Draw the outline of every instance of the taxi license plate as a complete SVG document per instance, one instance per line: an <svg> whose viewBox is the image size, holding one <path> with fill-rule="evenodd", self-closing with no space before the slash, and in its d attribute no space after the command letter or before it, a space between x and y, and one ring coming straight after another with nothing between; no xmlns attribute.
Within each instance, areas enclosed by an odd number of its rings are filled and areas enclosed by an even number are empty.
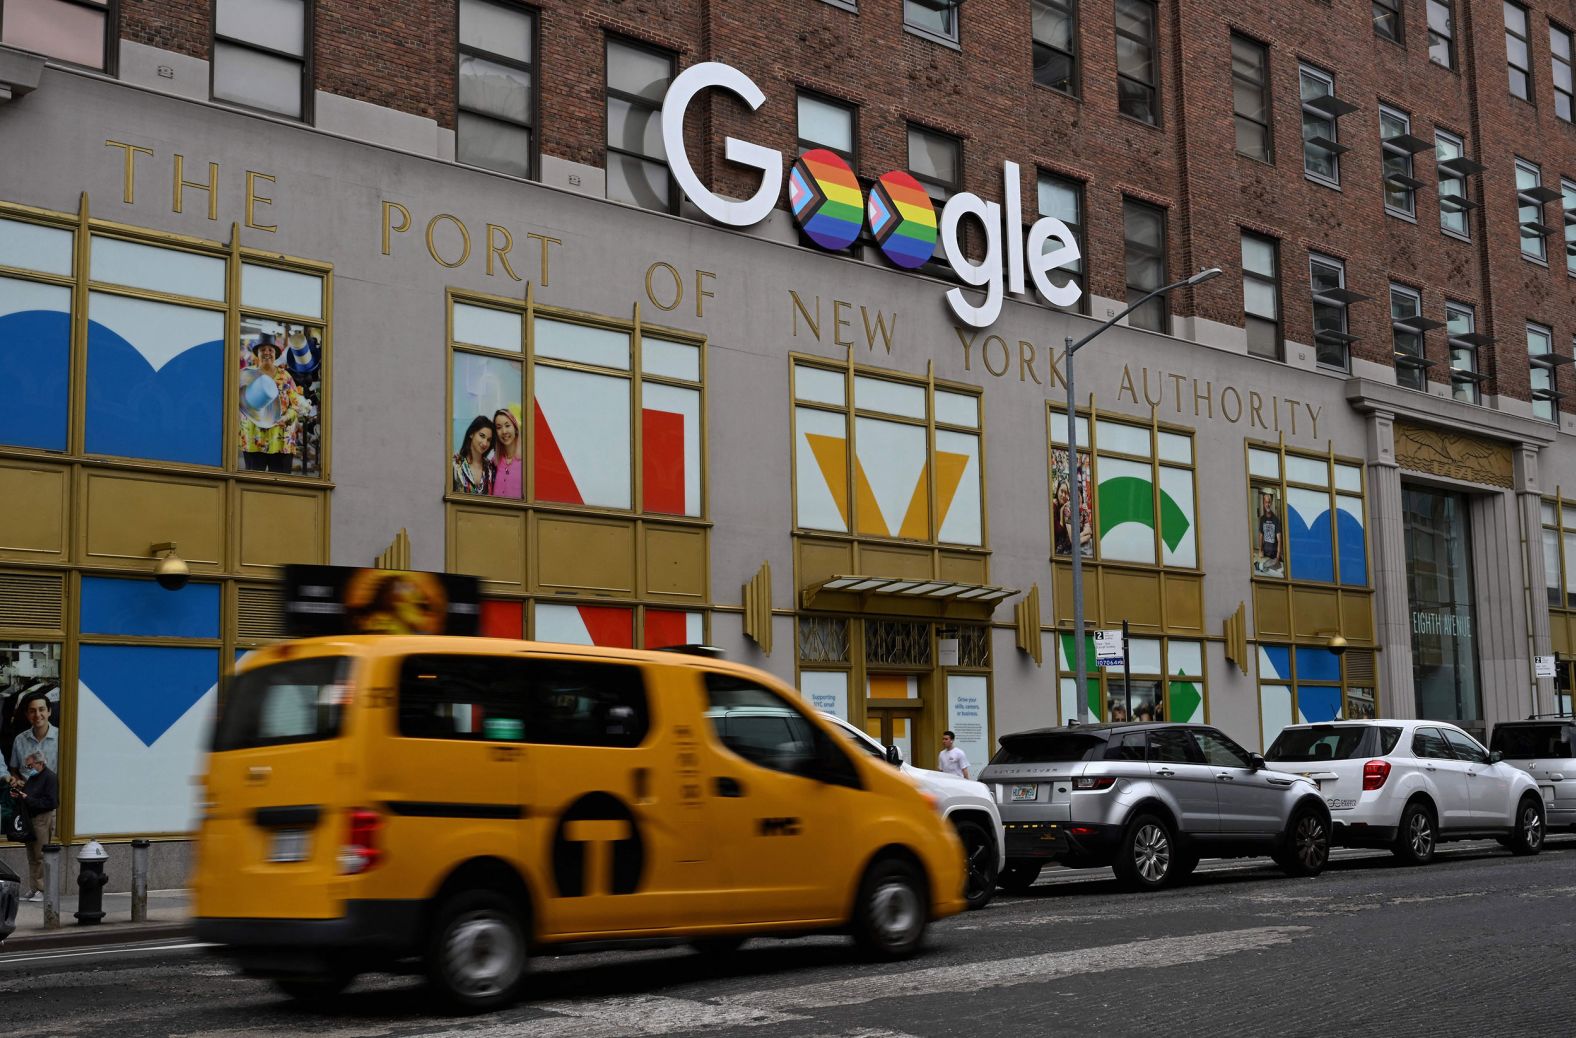
<svg viewBox="0 0 1576 1038"><path fill-rule="evenodd" d="M1037 785L1018 785L1011 788L1010 798L1012 802L1037 801L1039 788Z"/></svg>
<svg viewBox="0 0 1576 1038"><path fill-rule="evenodd" d="M278 863L301 862L308 858L310 843L310 831L303 829L284 829L272 831L268 861Z"/></svg>

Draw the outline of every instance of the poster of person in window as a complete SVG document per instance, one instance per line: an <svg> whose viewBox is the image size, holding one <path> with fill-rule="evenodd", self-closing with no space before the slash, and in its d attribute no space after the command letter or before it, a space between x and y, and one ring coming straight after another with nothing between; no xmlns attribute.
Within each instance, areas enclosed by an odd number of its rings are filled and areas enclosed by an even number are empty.
<svg viewBox="0 0 1576 1038"><path fill-rule="evenodd" d="M1067 449L1057 448L1052 451L1052 501L1055 554L1071 555L1072 500L1071 479ZM1080 506L1080 540L1084 557L1093 557L1093 515L1090 503L1091 487L1089 457L1080 451L1079 464Z"/></svg>
<svg viewBox="0 0 1576 1038"><path fill-rule="evenodd" d="M320 413L323 365L322 330L316 327L243 316L240 323L239 380L239 446L241 467L248 471L305 476L320 476Z"/></svg>
<svg viewBox="0 0 1576 1038"><path fill-rule="evenodd" d="M1260 485L1253 488L1250 522L1253 572L1256 576L1285 577L1285 553L1284 518L1279 489L1274 487Z"/></svg>

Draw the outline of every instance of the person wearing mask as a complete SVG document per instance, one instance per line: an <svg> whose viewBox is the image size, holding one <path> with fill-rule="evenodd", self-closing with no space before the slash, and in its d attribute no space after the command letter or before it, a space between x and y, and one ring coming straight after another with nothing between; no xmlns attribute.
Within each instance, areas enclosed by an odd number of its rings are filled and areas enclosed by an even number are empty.
<svg viewBox="0 0 1576 1038"><path fill-rule="evenodd" d="M43 901L44 873L43 849L46 844L54 842L53 824L58 806L58 780L53 769L47 767L42 753L34 751L22 760L23 781L12 786L10 793L15 806L28 814L33 832L33 839L25 844L29 870L30 892L20 899L26 901Z"/></svg>

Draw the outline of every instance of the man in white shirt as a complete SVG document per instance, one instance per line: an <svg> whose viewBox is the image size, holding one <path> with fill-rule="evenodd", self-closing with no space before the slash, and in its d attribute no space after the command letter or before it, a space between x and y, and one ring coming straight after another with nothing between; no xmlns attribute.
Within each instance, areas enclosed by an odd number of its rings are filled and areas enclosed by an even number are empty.
<svg viewBox="0 0 1576 1038"><path fill-rule="evenodd" d="M970 766L966 756L962 750L955 747L955 733L949 730L942 733L942 749L938 757L938 767L941 772L957 775L968 780Z"/></svg>

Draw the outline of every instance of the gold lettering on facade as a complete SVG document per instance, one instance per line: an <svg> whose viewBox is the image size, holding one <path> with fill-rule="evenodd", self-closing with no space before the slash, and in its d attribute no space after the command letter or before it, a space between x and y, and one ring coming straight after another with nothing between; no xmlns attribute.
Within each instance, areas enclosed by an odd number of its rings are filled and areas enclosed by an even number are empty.
<svg viewBox="0 0 1576 1038"><path fill-rule="evenodd" d="M1034 369L1036 352L1036 347L1034 343L1022 340L1018 341L1019 354L1019 382L1025 382L1025 373L1038 385L1043 384Z"/></svg>
<svg viewBox="0 0 1576 1038"><path fill-rule="evenodd" d="M1142 379L1145 402L1153 409L1158 408L1163 402L1163 386L1159 377L1156 378L1157 388L1155 396L1151 397L1150 388L1150 372L1147 367L1142 370Z"/></svg>
<svg viewBox="0 0 1576 1038"><path fill-rule="evenodd" d="M1242 418L1243 402L1240 392L1234 387L1227 386L1222 389L1220 399L1222 417L1232 424L1236 423Z"/></svg>
<svg viewBox="0 0 1576 1038"><path fill-rule="evenodd" d="M1066 383L1060 364L1066 359L1066 352L1065 348L1059 352L1053 347L1047 351L1050 385L1059 386L1065 389Z"/></svg>
<svg viewBox="0 0 1576 1038"><path fill-rule="evenodd" d="M971 335L966 335L963 328L954 326L954 330L964 351L964 371L972 371L972 350L974 340L977 336L977 332Z"/></svg>
<svg viewBox="0 0 1576 1038"><path fill-rule="evenodd" d="M410 211L401 203L384 200L382 204L382 255L390 255L391 241L391 233L403 233L409 230L412 220ZM393 225L391 217L394 212L400 213L401 221L397 227Z"/></svg>
<svg viewBox="0 0 1576 1038"><path fill-rule="evenodd" d="M709 298L715 298L715 293L705 288L705 279L709 278L715 280L717 273L708 271L696 270L696 317L701 319L704 315L703 310L703 300Z"/></svg>
<svg viewBox="0 0 1576 1038"><path fill-rule="evenodd" d="M1263 398L1259 392L1250 390L1248 394L1249 405L1249 426L1267 429L1268 427L1263 420L1262 414Z"/></svg>
<svg viewBox="0 0 1576 1038"><path fill-rule="evenodd" d="M868 310L862 305L860 309L868 347L873 352L878 333L887 354L891 354L897 323L897 312L891 314L891 326L888 327L885 313L877 308L875 315L875 323L873 328Z"/></svg>
<svg viewBox="0 0 1576 1038"><path fill-rule="evenodd" d="M1011 362L1010 350L1002 337L993 334L986 337L981 347L982 359L987 370L993 376L1000 377L1005 374ZM992 364L991 357L991 348L993 343L1000 348L1000 368Z"/></svg>
<svg viewBox="0 0 1576 1038"><path fill-rule="evenodd" d="M564 245L562 239L533 232L528 232L526 236L528 240L537 240L540 244L540 284L544 287L550 286L550 245Z"/></svg>
<svg viewBox="0 0 1576 1038"><path fill-rule="evenodd" d="M494 258L498 260L506 274L513 280L518 282L523 280L513 270L507 258L513 246L513 237L507 229L489 222L486 226L486 243L487 247L486 272L487 276L494 276ZM500 245L497 239L500 235L502 240Z"/></svg>
<svg viewBox="0 0 1576 1038"><path fill-rule="evenodd" d="M667 262L658 261L649 266L645 275L646 294L649 301L661 311L670 312L678 307L683 300L684 290L684 283L676 268ZM665 303L657 297L654 281L654 273L659 270L663 271L671 281L672 289L671 301Z"/></svg>
<svg viewBox="0 0 1576 1038"><path fill-rule="evenodd" d="M184 178L184 155L177 153L174 156L173 200L173 211L178 214L183 212L183 199L184 191L187 187L206 191L208 196L208 219L215 222L218 218L218 186L219 164L215 162L209 162L208 182L189 181Z"/></svg>
<svg viewBox="0 0 1576 1038"><path fill-rule="evenodd" d="M1289 432L1293 435L1297 435L1297 408L1302 402L1291 398L1285 398L1288 406Z"/></svg>
<svg viewBox="0 0 1576 1038"><path fill-rule="evenodd" d="M1484 437L1396 421L1393 425L1396 461L1403 469L1504 488L1513 488L1514 465L1511 446Z"/></svg>
<svg viewBox="0 0 1576 1038"><path fill-rule="evenodd" d="M1322 406L1316 409L1310 404L1303 405L1307 408L1309 417L1312 423L1312 437L1318 440L1318 422L1319 418L1322 413Z"/></svg>
<svg viewBox="0 0 1576 1038"><path fill-rule="evenodd" d="M1205 414L1212 420L1214 416L1213 393L1213 383L1207 380L1203 383L1204 389L1200 394L1200 382L1196 377L1193 381L1193 412L1195 417L1200 417L1199 403L1202 398L1205 404Z"/></svg>
<svg viewBox="0 0 1576 1038"><path fill-rule="evenodd" d="M1129 367L1124 364L1121 379L1117 393L1117 399L1121 400L1125 394L1136 407L1138 400L1136 389Z"/></svg>
<svg viewBox="0 0 1576 1038"><path fill-rule="evenodd" d="M264 225L256 222L256 207L259 203L272 206L274 200L269 196L264 196L257 192L257 181L262 180L275 184L276 178L269 174L248 170L246 174L246 191L245 224L248 228L277 232L277 224Z"/></svg>
<svg viewBox="0 0 1576 1038"><path fill-rule="evenodd" d="M792 333L795 338L799 336L799 319L802 315L812 335L819 341L820 337L821 305L819 296L815 297L815 315L812 317L804 302L796 291L789 290L794 312L793 316Z"/></svg>
<svg viewBox="0 0 1576 1038"><path fill-rule="evenodd" d="M1182 414L1183 403L1182 390L1183 383L1186 381L1186 376L1176 373L1171 373L1169 376L1172 382L1174 404L1177 415Z"/></svg>
<svg viewBox="0 0 1576 1038"><path fill-rule="evenodd" d="M434 261L447 268L457 268L464 265L470 256L472 245L468 229L460 219L452 214L440 213L431 218L427 223L425 237L427 249ZM451 262L444 259L439 255L435 238L435 233L438 226L443 221L449 221L459 232L462 245L462 250L459 258Z"/></svg>
<svg viewBox="0 0 1576 1038"><path fill-rule="evenodd" d="M117 147L123 149L124 155L123 178L123 202L127 204L135 204L135 161L138 153L151 157L155 154L152 149L142 147L123 142L112 140L105 140L106 147Z"/></svg>
<svg viewBox="0 0 1576 1038"><path fill-rule="evenodd" d="M843 337L842 331L845 326L851 326L851 320L844 316L844 311L854 305L845 301L833 299L833 327L835 344L847 348L852 348L856 344L850 339L846 341Z"/></svg>

